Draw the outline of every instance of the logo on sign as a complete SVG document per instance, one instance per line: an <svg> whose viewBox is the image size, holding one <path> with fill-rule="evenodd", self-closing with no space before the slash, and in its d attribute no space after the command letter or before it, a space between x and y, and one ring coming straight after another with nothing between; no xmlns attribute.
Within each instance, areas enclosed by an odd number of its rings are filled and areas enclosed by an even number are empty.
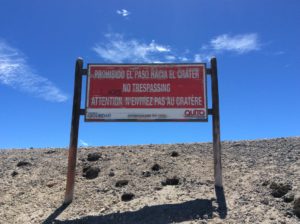
<svg viewBox="0 0 300 224"><path fill-rule="evenodd" d="M201 110L200 110L194 109L196 110L185 110L184 112L184 116L187 117L200 117L205 115L205 111Z"/></svg>
<svg viewBox="0 0 300 224"><path fill-rule="evenodd" d="M94 118L92 119L101 118L99 119L103 118L107 118L111 117L111 114L109 113L103 114L105 113L100 114L96 112L89 112L87 115L88 118Z"/></svg>

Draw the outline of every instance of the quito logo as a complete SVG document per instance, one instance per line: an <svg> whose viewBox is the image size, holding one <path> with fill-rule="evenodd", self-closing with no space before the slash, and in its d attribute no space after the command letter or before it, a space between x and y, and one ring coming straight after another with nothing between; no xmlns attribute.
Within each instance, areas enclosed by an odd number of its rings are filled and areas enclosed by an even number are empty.
<svg viewBox="0 0 300 224"><path fill-rule="evenodd" d="M184 112L184 116L187 117L200 117L204 115L206 113L202 110L198 110L194 109L196 110L185 110Z"/></svg>

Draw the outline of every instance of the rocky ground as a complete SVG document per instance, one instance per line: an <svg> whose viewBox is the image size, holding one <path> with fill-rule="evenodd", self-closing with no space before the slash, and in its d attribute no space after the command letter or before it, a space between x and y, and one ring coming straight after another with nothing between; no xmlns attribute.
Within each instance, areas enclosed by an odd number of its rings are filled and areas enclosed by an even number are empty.
<svg viewBox="0 0 300 224"><path fill-rule="evenodd" d="M222 142L222 153L224 189L215 189L213 179L213 167L212 144L208 143L165 145L144 145L117 147L97 147L79 148L78 157L74 202L67 206L62 205L64 195L66 179L67 149L36 149L14 150L0 150L0 223L116 223L233 223L300 223L300 137L253 141Z"/></svg>

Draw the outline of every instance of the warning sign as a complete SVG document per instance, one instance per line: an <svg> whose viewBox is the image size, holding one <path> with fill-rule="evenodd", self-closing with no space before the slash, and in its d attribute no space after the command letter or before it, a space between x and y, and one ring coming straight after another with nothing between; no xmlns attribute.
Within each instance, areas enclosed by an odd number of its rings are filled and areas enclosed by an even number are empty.
<svg viewBox="0 0 300 224"><path fill-rule="evenodd" d="M205 64L177 64L117 65L88 64L87 89L87 94L85 118L86 121L113 121L117 120L140 121L174 120L183 121L193 120L198 121L207 121L207 108Z"/></svg>

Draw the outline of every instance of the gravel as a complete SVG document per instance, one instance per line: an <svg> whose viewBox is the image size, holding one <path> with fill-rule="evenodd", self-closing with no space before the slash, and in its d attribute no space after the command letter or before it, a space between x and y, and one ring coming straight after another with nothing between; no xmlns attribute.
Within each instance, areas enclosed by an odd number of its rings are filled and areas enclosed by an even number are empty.
<svg viewBox="0 0 300 224"><path fill-rule="evenodd" d="M108 223L112 224L123 223L196 223L273 223L300 224L300 199L299 195L300 183L300 137L268 139L246 141L222 141L223 188L214 188L213 152L211 143L121 146L82 147L78 149L74 198L73 202L67 207L62 206L66 184L68 151L63 148L28 149L0 150L0 223L88 223Z"/></svg>

